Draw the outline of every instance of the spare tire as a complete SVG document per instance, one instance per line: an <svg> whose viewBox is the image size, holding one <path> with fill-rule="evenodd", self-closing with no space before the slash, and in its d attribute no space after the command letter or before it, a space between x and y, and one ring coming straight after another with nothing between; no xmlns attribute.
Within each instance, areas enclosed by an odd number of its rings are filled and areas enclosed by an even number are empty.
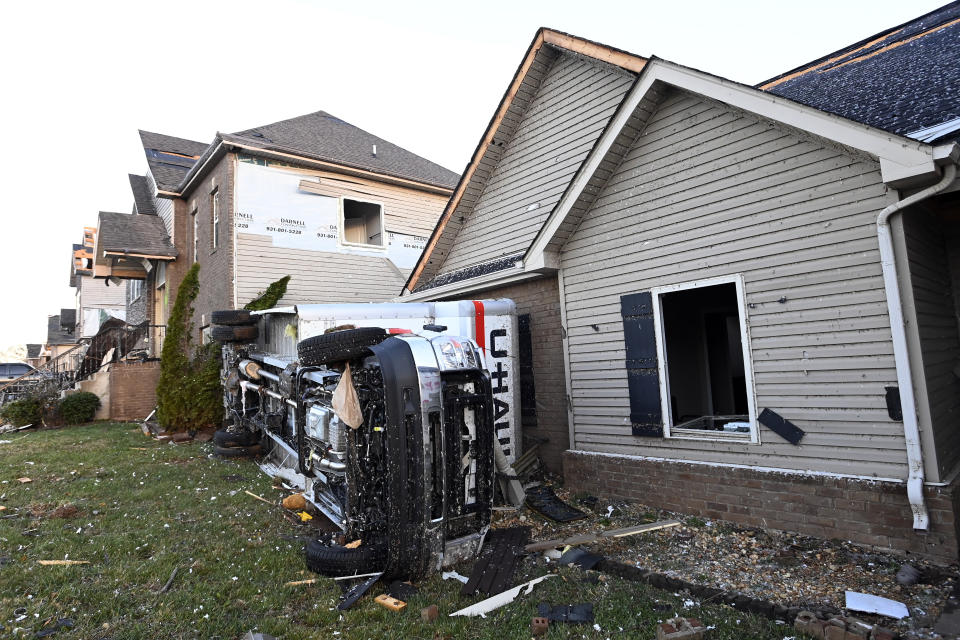
<svg viewBox="0 0 960 640"><path fill-rule="evenodd" d="M244 309L235 310L231 309L229 310L216 310L211 313L211 324L232 326L237 325L247 325L252 324L256 321L251 315L251 311Z"/></svg>
<svg viewBox="0 0 960 640"><path fill-rule="evenodd" d="M228 448L231 447L245 447L259 444L260 440L260 435L253 432L244 430L236 433L225 430L217 430L213 436L213 441L216 446Z"/></svg>
<svg viewBox="0 0 960 640"><path fill-rule="evenodd" d="M384 329L376 327L362 327L313 336L302 341L298 344L298 354L301 365L314 366L335 362L349 360L370 354L368 347L378 344L388 337Z"/></svg>
<svg viewBox="0 0 960 640"><path fill-rule="evenodd" d="M262 449L261 445L257 444L252 446L242 447L237 446L229 447L214 446L214 454L220 457L226 458L249 457L260 455L262 453Z"/></svg>
<svg viewBox="0 0 960 640"><path fill-rule="evenodd" d="M386 561L386 548L382 545L376 544L368 545L364 544L354 549L348 548L338 545L328 545L315 540L308 543L305 548L305 555L306 565L309 570L322 575L333 577L375 572L384 570Z"/></svg>
<svg viewBox="0 0 960 640"><path fill-rule="evenodd" d="M213 326L211 330L211 337L214 341L221 342L250 342L256 339L259 334L257 325L249 325L247 326Z"/></svg>

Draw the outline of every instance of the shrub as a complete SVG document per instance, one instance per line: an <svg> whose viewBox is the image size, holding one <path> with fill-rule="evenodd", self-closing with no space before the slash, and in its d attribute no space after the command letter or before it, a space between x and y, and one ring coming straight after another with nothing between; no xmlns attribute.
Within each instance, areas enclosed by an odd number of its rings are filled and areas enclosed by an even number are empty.
<svg viewBox="0 0 960 640"><path fill-rule="evenodd" d="M0 418L16 426L23 426L31 424L40 424L42 419L43 402L41 397L37 396L30 396L9 403L0 408Z"/></svg>
<svg viewBox="0 0 960 640"><path fill-rule="evenodd" d="M68 425L73 425L80 424L92 421L101 402L97 395L89 392L80 392L69 395L61 400L58 406L58 411L61 419Z"/></svg>
<svg viewBox="0 0 960 640"><path fill-rule="evenodd" d="M199 291L199 263L194 263L180 285L168 323L161 355L161 368L157 391L158 404L157 417L160 426L169 431L195 430L219 425L223 417L222 394L219 377L220 363L220 346L216 344L202 345L194 349L192 334L193 303Z"/></svg>
<svg viewBox="0 0 960 640"><path fill-rule="evenodd" d="M244 309L255 311L270 309L276 306L276 305L286 292L290 276L286 276L268 285L267 289L256 298L252 300L244 306Z"/></svg>

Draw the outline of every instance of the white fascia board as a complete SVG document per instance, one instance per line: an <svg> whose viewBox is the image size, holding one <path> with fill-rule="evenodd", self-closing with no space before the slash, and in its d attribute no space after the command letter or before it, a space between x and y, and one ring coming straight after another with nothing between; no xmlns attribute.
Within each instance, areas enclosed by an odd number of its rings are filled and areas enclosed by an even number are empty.
<svg viewBox="0 0 960 640"><path fill-rule="evenodd" d="M544 255L547 247L632 114L656 82L691 92L863 152L880 160L883 181L894 187L936 177L934 147L862 124L747 86L660 60L651 60L613 118L568 189L535 238L525 258L525 264L540 265L550 264L552 257Z"/></svg>

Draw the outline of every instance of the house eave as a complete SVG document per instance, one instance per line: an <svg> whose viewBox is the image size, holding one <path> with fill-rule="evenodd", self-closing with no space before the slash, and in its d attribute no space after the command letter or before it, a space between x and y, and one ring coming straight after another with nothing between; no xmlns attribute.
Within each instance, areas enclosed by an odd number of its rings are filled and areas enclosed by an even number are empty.
<svg viewBox="0 0 960 640"><path fill-rule="evenodd" d="M543 273L525 270L523 266L519 266L485 275L440 286L413 293L406 293L393 300L397 302L415 302L428 301L460 295L467 296L482 290L490 289L531 279L542 277Z"/></svg>

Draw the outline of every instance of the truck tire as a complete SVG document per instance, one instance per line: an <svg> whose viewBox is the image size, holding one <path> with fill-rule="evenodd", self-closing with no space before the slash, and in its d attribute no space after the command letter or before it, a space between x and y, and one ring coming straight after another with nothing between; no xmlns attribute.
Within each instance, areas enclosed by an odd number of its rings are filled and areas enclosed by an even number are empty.
<svg viewBox="0 0 960 640"><path fill-rule="evenodd" d="M211 337L214 341L221 342L250 342L256 339L259 334L257 326L253 325L247 326L213 326L211 330Z"/></svg>
<svg viewBox="0 0 960 640"><path fill-rule="evenodd" d="M262 452L262 447L258 444L250 446L242 447L237 446L229 447L214 446L214 454L223 458L227 458L250 457L260 455Z"/></svg>
<svg viewBox="0 0 960 640"><path fill-rule="evenodd" d="M213 441L215 446L226 448L235 447L246 447L258 444L260 440L259 434L249 431L243 431L234 433L226 430L217 430L213 436Z"/></svg>
<svg viewBox="0 0 960 640"><path fill-rule="evenodd" d="M376 327L362 327L313 336L302 341L298 344L298 354L301 365L314 366L335 362L349 360L370 354L368 347L378 344L388 337L384 329Z"/></svg>
<svg viewBox="0 0 960 640"><path fill-rule="evenodd" d="M354 550L338 545L327 545L315 540L308 543L305 548L305 555L306 565L309 570L322 575L334 577L374 572L383 570L386 559L386 549L380 545L362 545Z"/></svg>
<svg viewBox="0 0 960 640"><path fill-rule="evenodd" d="M235 310L216 310L211 313L211 324L232 326L253 324L255 320L251 315L251 311L243 309Z"/></svg>

